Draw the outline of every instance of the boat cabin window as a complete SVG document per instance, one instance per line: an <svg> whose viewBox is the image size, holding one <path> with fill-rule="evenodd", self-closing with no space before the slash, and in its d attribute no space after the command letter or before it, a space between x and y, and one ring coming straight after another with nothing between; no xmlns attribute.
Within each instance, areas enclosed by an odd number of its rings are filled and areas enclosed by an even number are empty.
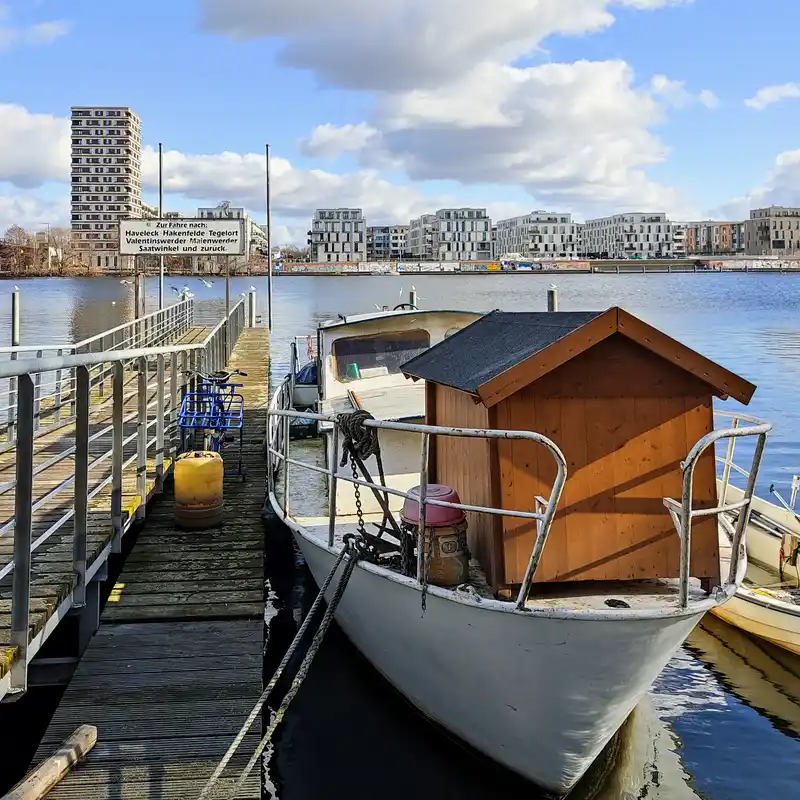
<svg viewBox="0 0 800 800"><path fill-rule="evenodd" d="M334 341L332 351L336 379L341 382L347 382L367 378L400 373L403 364L430 347L430 336L427 330L417 330L389 332L365 336L344 338Z"/></svg>

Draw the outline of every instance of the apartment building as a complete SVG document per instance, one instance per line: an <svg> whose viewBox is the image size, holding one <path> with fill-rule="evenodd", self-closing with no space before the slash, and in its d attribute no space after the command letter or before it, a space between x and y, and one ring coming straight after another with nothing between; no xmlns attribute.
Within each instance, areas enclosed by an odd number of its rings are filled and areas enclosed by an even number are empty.
<svg viewBox="0 0 800 800"><path fill-rule="evenodd" d="M231 258L242 265L254 258L260 257L267 247L267 237L264 229L252 219L244 207L233 207L229 201L221 201L217 206L198 208L197 217L203 219L240 219L244 221L245 253L241 256Z"/></svg>
<svg viewBox="0 0 800 800"><path fill-rule="evenodd" d="M707 220L698 222L688 222L682 224L686 232L686 255L727 255L744 253L744 236L745 222L735 222Z"/></svg>
<svg viewBox="0 0 800 800"><path fill-rule="evenodd" d="M746 255L767 256L800 256L800 208L772 206L767 208L751 210L749 219L744 223L745 251Z"/></svg>
<svg viewBox="0 0 800 800"><path fill-rule="evenodd" d="M407 250L411 257L422 261L433 260L434 254L433 244L437 218L435 214L427 214L410 221L407 237Z"/></svg>
<svg viewBox="0 0 800 800"><path fill-rule="evenodd" d="M638 212L617 215L587 221L582 227L581 232L580 251L582 255L614 259L635 257L643 259L661 257L669 257L673 255L673 237L672 224L664 213L643 213Z"/></svg>
<svg viewBox="0 0 800 800"><path fill-rule="evenodd" d="M408 251L408 243L409 225L395 225L390 227L390 260L395 261L404 259Z"/></svg>
<svg viewBox="0 0 800 800"><path fill-rule="evenodd" d="M496 225L496 239L494 245L495 258L500 258L504 255L514 253L528 259L543 258L570 258L577 257L579 250L580 226L572 220L571 214L557 212L535 211L526 215L498 221Z"/></svg>
<svg viewBox="0 0 800 800"><path fill-rule="evenodd" d="M325 263L362 262L366 260L367 250L367 226L362 209L339 208L337 209L318 209L313 217L309 240L312 262Z"/></svg>
<svg viewBox="0 0 800 800"><path fill-rule="evenodd" d="M129 107L74 106L71 110L71 224L73 247L79 261L93 268L110 269L131 269L131 257L122 257L119 252L119 219L131 217L140 217L142 213L141 182L141 120Z"/></svg>
<svg viewBox="0 0 800 800"><path fill-rule="evenodd" d="M673 241L672 254L674 258L685 258L687 254L687 225L682 223L673 223L672 228Z"/></svg>
<svg viewBox="0 0 800 800"><path fill-rule="evenodd" d="M386 261L391 259L391 230L390 226L367 226L366 247L366 261Z"/></svg>
<svg viewBox="0 0 800 800"><path fill-rule="evenodd" d="M452 208L437 210L433 233L433 252L435 261L478 261L491 259L491 232L492 224L485 208Z"/></svg>

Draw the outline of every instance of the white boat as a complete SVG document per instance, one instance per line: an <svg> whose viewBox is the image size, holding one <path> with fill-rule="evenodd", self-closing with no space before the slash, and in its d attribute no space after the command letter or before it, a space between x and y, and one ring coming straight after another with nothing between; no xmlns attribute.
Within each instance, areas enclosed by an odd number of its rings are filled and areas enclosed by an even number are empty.
<svg viewBox="0 0 800 800"><path fill-rule="evenodd" d="M316 581L322 585L341 553L347 534L361 534L372 548L370 557L358 560L335 616L347 636L377 669L422 712L473 747L557 796L569 792L612 738L703 615L730 599L743 579L746 563L737 546L726 577L719 573L713 444L729 437L756 436L758 442L751 472L757 472L769 424L713 431L711 395L748 401L755 387L617 308L603 313L512 315L406 311L345 318L318 331L319 413L292 411L292 381L276 390L269 412L270 502L277 516L290 528ZM443 542L453 544L451 555L462 557L454 517L464 511L469 521L470 571L455 585L435 585L423 554L433 551L439 566L452 565ZM338 465L347 434L374 442L376 431L384 466L382 483L351 458L348 470ZM543 434L518 426L508 404L530 385L538 386L537 410L556 413ZM318 421L325 443L304 465L295 454L309 455L308 442L291 446L289 421L302 415ZM404 364L398 363L399 340L417 347L424 338L407 333L425 331L432 346ZM584 395L577 400L559 396L552 378L570 373ZM581 442L569 417L577 403L585 416L582 463L575 456ZM596 413L604 402L618 414L618 401L631 413L604 423ZM590 388L608 379L618 397L590 398ZM474 392L453 377L466 369L476 381ZM516 508L503 505L514 489L523 492ZM745 540L745 524L733 531L737 545ZM749 496L735 506L747 517ZM634 367L643 378L621 380ZM704 507L692 509L693 474L695 495ZM388 547L386 536L395 536L402 545ZM670 400L669 391L690 393ZM375 522L379 537L365 530ZM423 379L412 384L403 374Z"/></svg>
<svg viewBox="0 0 800 800"><path fill-rule="evenodd" d="M723 607L714 609L713 613L730 624L795 654L800 654L800 522L790 507L781 507L754 495L749 519L746 542L748 567L743 585L737 589L735 596ZM726 465L726 472L720 482L721 497L736 501L742 499L745 492L730 483L731 467ZM729 552L730 546L728 534L721 532L721 543ZM727 456L728 464L732 464L733 448Z"/></svg>

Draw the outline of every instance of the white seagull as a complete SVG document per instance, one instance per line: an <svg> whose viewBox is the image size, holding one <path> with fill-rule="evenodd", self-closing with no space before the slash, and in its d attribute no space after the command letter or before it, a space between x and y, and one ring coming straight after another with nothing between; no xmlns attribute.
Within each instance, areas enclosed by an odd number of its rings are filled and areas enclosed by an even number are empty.
<svg viewBox="0 0 800 800"><path fill-rule="evenodd" d="M133 282L129 280L125 279L120 279L119 283L124 286L129 286L133 284Z"/></svg>
<svg viewBox="0 0 800 800"><path fill-rule="evenodd" d="M201 278L200 280L206 288L209 288L213 286L214 282L215 281L211 281L204 279Z"/></svg>

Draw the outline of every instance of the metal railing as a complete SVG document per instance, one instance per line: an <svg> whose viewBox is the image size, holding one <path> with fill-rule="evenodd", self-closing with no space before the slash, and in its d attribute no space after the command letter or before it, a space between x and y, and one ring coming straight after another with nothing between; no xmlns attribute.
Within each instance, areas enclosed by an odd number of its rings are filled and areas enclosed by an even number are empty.
<svg viewBox="0 0 800 800"><path fill-rule="evenodd" d="M0 347L0 363L30 358L61 357L71 355L160 346L170 338L179 337L193 325L194 305L192 300L184 300L140 318L130 321L74 344L29 345ZM65 426L75 421L76 374L74 369L58 369L35 375L36 404L34 422L35 430L39 432L42 416L51 415L55 425ZM14 447L17 413L17 377L12 375L8 380L7 388L0 386L0 420L5 416L4 424L0 423L0 429L5 428L6 445L0 445L0 454ZM103 364L93 367L90 375L92 387L97 386L101 397L105 392L106 383L111 380L112 369ZM48 409L42 410L42 400L52 400ZM62 411L66 406L69 410L69 418L62 420ZM48 433L56 429L51 424Z"/></svg>
<svg viewBox="0 0 800 800"><path fill-rule="evenodd" d="M424 577L424 538L426 527L426 510L428 505L457 509L461 511L536 520L537 536L516 601L516 608L524 609L550 530L566 479L567 472L566 461L559 448L548 438L535 432L458 428L383 421L368 419L364 424L369 428L389 430L420 434L420 462L418 495L338 473L339 453L339 439L335 416L294 411L279 405L291 401L290 381L285 381L274 394L268 410L267 440L269 492L275 493L275 471L279 463L284 463L282 505L284 517L289 517L289 464L325 475L329 482L329 522L328 545L333 546L336 521L337 482L344 478L347 482L373 490L384 511L388 512L388 504L380 500L380 495L392 495L417 502L419 510L417 541L417 580L422 584ZM432 436L531 441L545 448L555 461L557 473L549 499L534 498L536 511L528 512L442 501L427 496L429 443ZM289 428L292 417L333 423L332 445L327 469L291 458Z"/></svg>
<svg viewBox="0 0 800 800"><path fill-rule="evenodd" d="M13 560L0 567L0 580L13 572L10 643L17 651L9 674L0 680L0 698L5 694L19 695L27 690L27 664L66 613L85 604L86 587L110 554L121 551L122 537L134 520L144 519L148 497L148 460L152 455L157 493L181 445L177 420L181 399L196 380L187 376L187 370L210 372L225 366L246 322L246 300L241 299L201 343L154 346L150 343L169 336L168 324L180 327L188 323L191 306L181 303L155 315L125 325L75 346L84 351L66 355L0 361L0 379L17 378L16 457L16 478L0 486L0 495L14 491L14 514L0 525L0 541L13 530ZM33 554L72 519L73 589L29 642L31 567ZM37 375L62 372L74 375L74 445L35 466ZM89 503L110 486L109 520L112 533L110 542L90 564L86 554ZM55 511L60 516L33 540L32 533L35 514L72 487L71 497ZM68 465L68 475L39 497L34 497L34 478L59 464ZM123 477L126 469L135 465L137 501L126 516L123 506ZM93 388L106 380L110 386L110 396L92 401ZM124 345L140 341L148 346L135 348ZM111 414L97 421L97 411L107 413ZM48 521L55 510L48 508ZM126 413L126 404L136 409ZM97 453L105 440L107 447ZM110 349L98 350L103 343ZM134 432L125 431L128 423Z"/></svg>
<svg viewBox="0 0 800 800"><path fill-rule="evenodd" d="M414 500L419 504L419 527L417 547L417 580L423 582L422 555L426 505L433 505L501 516L536 519L537 536L515 604L518 610L524 609L547 541L552 521L566 481L566 462L557 445L545 436L533 432L458 428L368 420L364 423L367 427L417 433L421 434L421 451L418 495L337 473L339 460L338 427L335 416L291 411L291 383L285 380L273 395L268 412L267 439L269 492L276 495L275 475L280 462L284 465L281 503L284 517L289 517L289 472L287 464L328 476L329 485L329 525L328 546L333 547L336 518L337 482L341 480L381 493ZM752 423L746 427L739 426L713 431L696 443L682 463L682 497L680 503L670 498L663 501L675 525L680 541L679 603L683 609L688 607L691 560L691 521L699 517L718 516L722 524L726 525L725 512L739 511L736 527L731 529L733 550L728 577L719 590L730 596L744 576L740 574L740 550L744 543L756 480L768 434L773 426L755 418L739 416L738 420ZM426 497L429 436L447 436L494 439L526 439L544 446L557 462L557 475L549 499L534 497L536 512L525 512L434 500ZM694 509L692 505L693 476L698 460L707 448L724 439L733 440L744 437L757 437L754 455L743 500L727 504L724 497L715 508ZM332 444L326 469L290 457L289 423L292 418L308 419L333 423Z"/></svg>
<svg viewBox="0 0 800 800"><path fill-rule="evenodd" d="M750 515L757 477L761 463L768 433L772 430L772 425L754 417L726 412L716 412L717 416L734 419L733 427L713 431L697 442L681 465L682 475L682 498L680 503L672 498L665 498L664 503L673 521L681 542L680 563L680 603L683 608L687 608L690 571L692 521L700 517L715 516L731 536L732 550L728 576L721 588L722 593L730 593L741 581L739 570ZM702 454L710 447L723 439L728 439L726 457L722 459L715 455L715 460L725 463L722 492L716 507L695 509L692 505L693 478L695 468ZM750 470L744 470L732 462L736 440L745 437L757 437ZM733 467L747 477L747 483L742 500L731 503L727 503L727 489L731 471ZM735 528L731 526L725 515L734 512L738 513ZM741 422L747 423L747 427L742 427Z"/></svg>

